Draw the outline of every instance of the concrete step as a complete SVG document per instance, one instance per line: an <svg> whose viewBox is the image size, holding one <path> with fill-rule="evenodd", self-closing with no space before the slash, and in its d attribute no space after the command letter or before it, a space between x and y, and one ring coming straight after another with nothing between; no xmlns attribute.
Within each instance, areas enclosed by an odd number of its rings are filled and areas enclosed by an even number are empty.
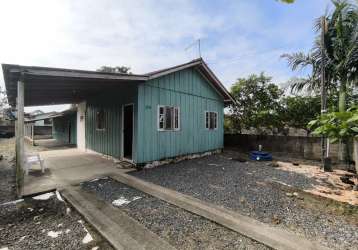
<svg viewBox="0 0 358 250"><path fill-rule="evenodd" d="M262 223L252 218L222 207L198 199L158 185L144 181L132 176L125 174L114 174L109 177L162 200L215 222L248 237L268 246L274 249L283 250L299 250L303 249L308 250L328 250L329 248L321 245L317 242L306 239L288 231Z"/></svg>
<svg viewBox="0 0 358 250"><path fill-rule="evenodd" d="M65 190L60 191L64 198L89 222L103 237L109 241L111 245L117 249L131 249L135 250L139 249L154 250L174 250L175 248L139 223L120 210L105 202L100 200L93 194L82 190L80 187L68 186Z"/></svg>

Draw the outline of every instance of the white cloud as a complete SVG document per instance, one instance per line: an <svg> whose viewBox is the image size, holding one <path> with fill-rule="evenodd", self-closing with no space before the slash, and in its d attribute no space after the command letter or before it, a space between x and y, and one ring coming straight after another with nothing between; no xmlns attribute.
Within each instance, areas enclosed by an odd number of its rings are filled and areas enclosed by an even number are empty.
<svg viewBox="0 0 358 250"><path fill-rule="evenodd" d="M102 65L129 65L134 73L141 73L185 62L197 56L195 47L188 51L183 50L197 38L202 38L202 47L203 55L227 87L238 77L265 71L279 81L283 81L293 74L284 67L285 63L278 56L287 50L308 48L307 36L312 36L312 20L302 19L302 13L298 15L296 9L301 10L304 6L321 11L323 2L327 4L327 0L319 0L316 5L307 0L293 5L284 10L279 22L267 18L270 13L262 7L261 1L229 1L219 2L212 6L206 2L183 0L174 1L168 0L145 0L141 1L119 0L38 0L34 1L22 0L0 1L0 27L2 35L0 41L0 63L13 63L17 64L74 68L94 70ZM285 50L276 48L286 44ZM0 85L4 84L0 74ZM61 106L56 110L65 108Z"/></svg>

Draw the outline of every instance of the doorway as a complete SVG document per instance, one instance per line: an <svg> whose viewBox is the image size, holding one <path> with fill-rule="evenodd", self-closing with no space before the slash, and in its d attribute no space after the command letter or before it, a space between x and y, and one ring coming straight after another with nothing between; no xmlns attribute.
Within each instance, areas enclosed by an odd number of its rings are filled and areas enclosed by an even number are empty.
<svg viewBox="0 0 358 250"><path fill-rule="evenodd" d="M69 122L68 125L68 144L71 144L71 122Z"/></svg>
<svg viewBox="0 0 358 250"><path fill-rule="evenodd" d="M132 160L132 155L133 135L133 104L127 104L123 106L123 111L122 116L123 114L122 128L123 134L122 132L123 144L122 142L123 150L123 158L130 160Z"/></svg>

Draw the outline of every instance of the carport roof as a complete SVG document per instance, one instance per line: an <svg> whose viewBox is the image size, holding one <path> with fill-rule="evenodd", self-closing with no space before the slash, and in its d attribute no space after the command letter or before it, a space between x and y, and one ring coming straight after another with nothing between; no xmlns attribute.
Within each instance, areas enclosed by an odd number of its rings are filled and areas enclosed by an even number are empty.
<svg viewBox="0 0 358 250"><path fill-rule="evenodd" d="M16 105L17 89L17 82L22 79L25 83L25 106L49 105L58 104L77 103L82 101L91 96L93 96L104 90L111 90L129 84L136 84L184 69L194 67L206 78L207 78L214 88L223 96L226 103L236 102L230 94L201 58L190 61L187 63L141 75L131 74L111 73L71 69L28 66L9 64L2 64L3 72L6 88L9 103L12 107Z"/></svg>
<svg viewBox="0 0 358 250"><path fill-rule="evenodd" d="M148 77L141 75L128 74L106 73L100 72L69 69L43 67L25 66L9 64L2 64L4 78L9 104L15 107L17 94L17 81L22 80L25 82L25 106L50 105L56 104L77 103L85 99L89 96L97 94L101 91L107 89L115 88L124 84L130 83L137 83L145 81Z"/></svg>

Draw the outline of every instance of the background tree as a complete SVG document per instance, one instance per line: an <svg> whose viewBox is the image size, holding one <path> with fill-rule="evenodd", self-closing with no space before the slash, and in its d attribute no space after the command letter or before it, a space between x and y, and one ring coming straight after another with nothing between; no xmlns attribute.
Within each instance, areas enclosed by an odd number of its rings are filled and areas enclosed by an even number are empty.
<svg viewBox="0 0 358 250"><path fill-rule="evenodd" d="M131 74L130 69L130 67L124 66L117 66L113 67L107 66L102 66L96 70L100 72L113 73L118 73L127 74Z"/></svg>
<svg viewBox="0 0 358 250"><path fill-rule="evenodd" d="M284 124L289 127L306 130L307 134L310 134L310 129L306 126L310 121L316 118L320 113L321 108L320 103L320 96L290 96L282 99L281 104L282 102L282 113L279 118L282 119Z"/></svg>
<svg viewBox="0 0 358 250"><path fill-rule="evenodd" d="M305 89L309 91L318 91L320 87L320 75L322 64L322 59L321 50L324 49L325 61L324 65L327 81L328 93L333 92L338 90L339 94L339 111L344 112L347 106L347 91L352 87L358 85L358 71L357 67L358 63L358 10L357 5L352 4L345 0L331 0L335 8L331 14L326 15L327 27L322 27L318 18L315 25L317 34L312 50L307 54L301 52L290 54L284 54L282 57L286 58L292 70L296 70L308 67L312 68L312 73L305 79L297 79L291 86L293 91L301 91ZM325 29L325 47L321 49L320 37L321 29Z"/></svg>
<svg viewBox="0 0 358 250"><path fill-rule="evenodd" d="M1 85L0 88L0 114L1 114L5 115L5 111L9 108L8 102L6 94L6 91L1 88Z"/></svg>
<svg viewBox="0 0 358 250"><path fill-rule="evenodd" d="M231 93L240 105L231 106L230 109L232 116L231 121L235 129L240 132L245 129L255 128L260 133L262 128L267 128L272 130L275 128L281 128L283 125L280 118L279 120L280 108L280 99L283 94L283 92L278 86L271 82L272 78L264 75L264 72L259 75L253 74L246 78L240 78L231 86Z"/></svg>

